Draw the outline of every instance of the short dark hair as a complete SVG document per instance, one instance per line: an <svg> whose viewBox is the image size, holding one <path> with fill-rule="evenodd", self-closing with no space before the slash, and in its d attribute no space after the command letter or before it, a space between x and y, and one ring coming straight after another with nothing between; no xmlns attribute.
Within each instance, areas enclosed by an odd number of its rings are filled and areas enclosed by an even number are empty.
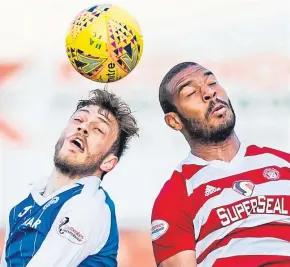
<svg viewBox="0 0 290 267"><path fill-rule="evenodd" d="M167 87L169 83L174 77L177 74L186 68L190 66L194 66L198 65L197 63L193 62L183 62L176 65L167 72L167 73L164 77L159 87L159 101L162 109L165 114L169 113L170 112L177 112L176 106L173 104L172 99L172 94L169 92Z"/></svg>
<svg viewBox="0 0 290 267"><path fill-rule="evenodd" d="M107 89L103 90L99 89L96 89L89 92L89 99L85 100L79 100L77 106L76 111L86 106L90 106L92 105L100 107L100 112L104 111L112 114L116 118L119 128L119 133L118 137L107 154L112 153L120 159L124 152L128 147L128 143L132 137L137 136L139 129L136 120L133 116L129 106L113 93L108 92Z"/></svg>

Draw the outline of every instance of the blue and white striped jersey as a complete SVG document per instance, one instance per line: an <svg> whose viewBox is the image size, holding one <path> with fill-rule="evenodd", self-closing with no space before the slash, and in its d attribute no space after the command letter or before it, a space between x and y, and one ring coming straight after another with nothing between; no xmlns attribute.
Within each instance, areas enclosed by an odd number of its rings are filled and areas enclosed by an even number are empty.
<svg viewBox="0 0 290 267"><path fill-rule="evenodd" d="M60 267L93 266L112 267L117 266L117 254L119 241L114 204L106 192L100 186L100 178L93 176L81 179L72 185L64 187L47 197L42 196L43 185L33 190L29 196L11 210L9 218L9 223L6 230L6 244L2 259L1 267L18 267L22 266L33 267Z"/></svg>

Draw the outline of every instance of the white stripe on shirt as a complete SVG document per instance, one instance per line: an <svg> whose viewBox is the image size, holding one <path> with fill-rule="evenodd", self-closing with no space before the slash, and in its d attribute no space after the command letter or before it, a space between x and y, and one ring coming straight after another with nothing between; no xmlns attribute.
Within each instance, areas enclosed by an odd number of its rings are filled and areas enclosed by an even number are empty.
<svg viewBox="0 0 290 267"><path fill-rule="evenodd" d="M216 168L213 166L209 165L205 167L200 170L188 180L186 180L186 184L188 195L191 195L193 191L201 185L207 183L211 181L219 180L227 177L232 176L253 170L275 165L275 166L280 167L290 166L288 162L274 155L270 154L261 154L255 156L245 157L243 164L238 165L232 169L224 169Z"/></svg>
<svg viewBox="0 0 290 267"><path fill-rule="evenodd" d="M196 266L201 267L207 267L212 266L217 259L233 257L234 256L239 256L262 255L288 256L289 256L290 248L290 242L281 241L280 239L272 238L253 238L247 237L249 238L239 238L233 239L225 246L219 248L208 254L208 255L201 263Z"/></svg>

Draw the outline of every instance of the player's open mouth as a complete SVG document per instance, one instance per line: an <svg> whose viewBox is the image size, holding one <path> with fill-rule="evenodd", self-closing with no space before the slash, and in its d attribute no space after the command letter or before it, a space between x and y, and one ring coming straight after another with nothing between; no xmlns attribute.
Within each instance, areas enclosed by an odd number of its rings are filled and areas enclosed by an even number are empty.
<svg viewBox="0 0 290 267"><path fill-rule="evenodd" d="M83 140L79 138L77 138L72 140L71 139L71 144L76 147L82 152L84 152L84 147Z"/></svg>

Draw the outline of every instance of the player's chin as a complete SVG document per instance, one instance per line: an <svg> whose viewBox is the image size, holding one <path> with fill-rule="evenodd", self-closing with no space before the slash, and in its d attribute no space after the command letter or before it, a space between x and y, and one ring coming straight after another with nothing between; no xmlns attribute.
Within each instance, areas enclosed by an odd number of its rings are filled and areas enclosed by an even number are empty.
<svg viewBox="0 0 290 267"><path fill-rule="evenodd" d="M210 121L209 126L209 127L213 129L217 129L222 127L226 127L224 126L227 125L231 122L232 118L230 117L223 117L219 118L216 118Z"/></svg>
<svg viewBox="0 0 290 267"><path fill-rule="evenodd" d="M219 115L220 116L212 117L209 122L209 123L211 127L218 127L220 125L225 123L230 120L230 117L229 116Z"/></svg>
<svg viewBox="0 0 290 267"><path fill-rule="evenodd" d="M75 165L84 164L86 162L86 158L85 153L81 153L74 151L69 150L64 153L65 154L60 155L61 157L62 158L70 164Z"/></svg>
<svg viewBox="0 0 290 267"><path fill-rule="evenodd" d="M68 163L67 164L75 168L77 168L81 166L84 166L86 164L86 160L82 158L83 159L77 158L68 157L64 160Z"/></svg>

